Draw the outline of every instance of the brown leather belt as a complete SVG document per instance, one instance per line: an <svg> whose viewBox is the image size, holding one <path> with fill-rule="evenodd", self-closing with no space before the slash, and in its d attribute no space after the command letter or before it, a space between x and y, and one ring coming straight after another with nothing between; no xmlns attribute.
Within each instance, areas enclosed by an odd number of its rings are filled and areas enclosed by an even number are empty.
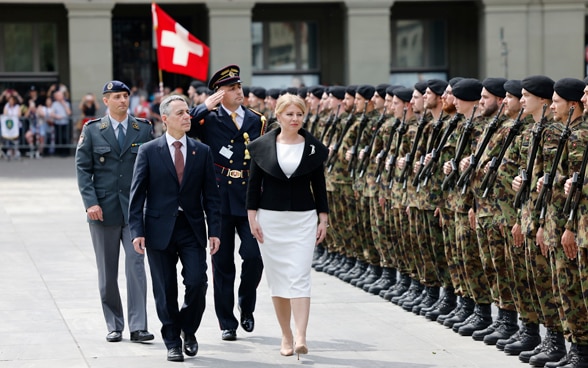
<svg viewBox="0 0 588 368"><path fill-rule="evenodd" d="M220 168L220 174L228 177L236 179L239 178L247 178L249 175L249 170L236 170L225 167L215 163L215 165L219 170Z"/></svg>

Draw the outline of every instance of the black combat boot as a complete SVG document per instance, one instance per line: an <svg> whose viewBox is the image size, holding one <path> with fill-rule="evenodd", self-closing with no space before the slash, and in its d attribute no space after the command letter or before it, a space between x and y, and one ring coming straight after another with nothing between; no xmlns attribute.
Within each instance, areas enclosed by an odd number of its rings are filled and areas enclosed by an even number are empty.
<svg viewBox="0 0 588 368"><path fill-rule="evenodd" d="M396 270L386 267L382 268L382 274L378 281L370 286L366 289L366 285L364 285L364 290L365 290L372 294L377 295L383 290L389 289L396 281Z"/></svg>
<svg viewBox="0 0 588 368"><path fill-rule="evenodd" d="M575 365L579 359L578 354L577 345L574 343L572 343L569 351L563 358L556 362L547 362L545 365L546 368L559 368L566 367L575 368Z"/></svg>
<svg viewBox="0 0 588 368"><path fill-rule="evenodd" d="M334 276L338 277L342 274L348 272L354 267L356 263L356 258L346 257L344 261L341 265L333 274Z"/></svg>
<svg viewBox="0 0 588 368"><path fill-rule="evenodd" d="M382 272L382 268L378 265L371 265L372 272L365 277L361 280L358 281L355 285L355 286L359 288L363 288L364 285L368 284L372 284L377 281L380 277Z"/></svg>
<svg viewBox="0 0 588 368"><path fill-rule="evenodd" d="M476 304L474 315L473 319L467 324L463 325L458 329L458 333L462 336L470 336L476 331L481 330L486 328L492 324L491 308L491 304Z"/></svg>
<svg viewBox="0 0 588 368"><path fill-rule="evenodd" d="M412 307L412 312L418 315L423 308L428 308L435 304L439 299L440 287L436 286L430 286L425 288L426 290L426 295L424 299L417 305Z"/></svg>
<svg viewBox="0 0 588 368"><path fill-rule="evenodd" d="M449 319L455 316L462 309L463 305L463 297L459 297L459 300L451 311L445 314L438 315L436 321L441 324L444 325L445 320Z"/></svg>
<svg viewBox="0 0 588 368"><path fill-rule="evenodd" d="M506 344L503 347L504 352L508 355L518 355L524 352L529 352L534 351L535 348L538 348L536 352L537 354L542 349L537 347L541 344L541 337L539 333L539 325L536 323L525 323L523 327L522 331L517 340ZM526 359L526 363L530 357L530 355ZM496 343L498 347L498 345L501 340Z"/></svg>
<svg viewBox="0 0 588 368"><path fill-rule="evenodd" d="M449 287L444 290L444 294L440 301L434 309L425 312L425 317L432 321L436 321L439 316L449 314L452 310L456 308L457 304L457 298L452 287Z"/></svg>
<svg viewBox="0 0 588 368"><path fill-rule="evenodd" d="M312 264L310 265L314 268L319 261L323 254L326 253L326 248L320 244L316 246L314 250Z"/></svg>
<svg viewBox="0 0 588 368"><path fill-rule="evenodd" d="M396 296L400 296L406 292L409 288L411 284L411 280L409 276L405 274L401 274L397 280L396 285L390 288L387 293L384 294L384 299L389 301Z"/></svg>
<svg viewBox="0 0 588 368"><path fill-rule="evenodd" d="M380 283L381 283L383 279L385 269L384 267L376 266L379 267L379 276L372 282L365 282L361 287L364 291L368 292L370 288L370 287L379 285L377 284Z"/></svg>
<svg viewBox="0 0 588 368"><path fill-rule="evenodd" d="M517 311L502 310L498 310L503 312L503 320L501 324L495 329L495 331L485 336L483 340L486 345L495 345L499 339L505 339L511 336L519 330L517 315Z"/></svg>
<svg viewBox="0 0 588 368"><path fill-rule="evenodd" d="M347 273L343 274L342 274L338 277L343 281L348 283L353 279L358 277L365 272L366 267L367 269L367 265L364 261L358 260L357 259L356 263L353 268L348 271Z"/></svg>
<svg viewBox="0 0 588 368"><path fill-rule="evenodd" d="M406 291L400 295L393 296L390 301L394 304L402 305L403 302L407 299L411 300L415 298L420 292L419 285L418 281L409 277L410 283L410 285ZM417 292L418 289L418 294Z"/></svg>
<svg viewBox="0 0 588 368"><path fill-rule="evenodd" d="M331 252L327 252L327 256L325 257L324 258L322 262L317 263L316 267L315 265L315 270L319 272L323 272L324 269L329 266L331 262L335 259L335 256L339 253Z"/></svg>
<svg viewBox="0 0 588 368"><path fill-rule="evenodd" d="M557 362L566 355L566 348L563 333L559 332L552 331L549 335L549 339L547 335L544 342L543 349L539 353L530 357L529 362L532 366L538 367L542 367L548 362ZM523 353L522 352L519 356L520 361Z"/></svg>
<svg viewBox="0 0 588 368"><path fill-rule="evenodd" d="M572 344L572 348L570 350L570 354L568 354L568 363L561 368L588 368L588 345L582 345Z"/></svg>
<svg viewBox="0 0 588 368"><path fill-rule="evenodd" d="M426 291L425 287L420 284L421 286L420 293L417 294L415 298L405 300L401 303L398 304L401 305L403 309L410 312L414 306L420 304L420 302L424 299L426 295Z"/></svg>
<svg viewBox="0 0 588 368"><path fill-rule="evenodd" d="M525 331L525 326L523 323L523 327L517 331L517 332L506 339L501 339L497 341L496 346L498 350L504 351L504 349L506 345L514 343L520 341L522 335Z"/></svg>
<svg viewBox="0 0 588 368"><path fill-rule="evenodd" d="M330 275L332 275L345 263L346 259L346 257L340 254L337 254L334 260L330 263L328 267L324 268L323 271L324 272Z"/></svg>
<svg viewBox="0 0 588 368"><path fill-rule="evenodd" d="M452 328L455 324L464 322L468 317L474 313L475 302L471 298L465 297L467 298L462 298L462 306L458 312L452 317L444 320L443 325L447 327Z"/></svg>
<svg viewBox="0 0 588 368"><path fill-rule="evenodd" d="M373 273L372 265L367 264L367 266L363 273L357 277L351 280L350 283L351 285L356 286L359 281L361 281L367 277L372 275Z"/></svg>
<svg viewBox="0 0 588 368"><path fill-rule="evenodd" d="M472 334L472 338L476 341L483 341L485 336L492 334L497 329L503 324L503 316L504 314L502 309L498 309L498 315L494 322L484 329L476 331Z"/></svg>

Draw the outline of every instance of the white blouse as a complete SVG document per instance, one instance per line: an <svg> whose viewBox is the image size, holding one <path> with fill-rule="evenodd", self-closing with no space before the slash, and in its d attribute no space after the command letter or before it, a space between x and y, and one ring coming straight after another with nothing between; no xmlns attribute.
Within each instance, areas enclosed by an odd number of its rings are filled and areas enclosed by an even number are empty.
<svg viewBox="0 0 588 368"><path fill-rule="evenodd" d="M277 157L280 167L284 173L288 178L293 174L299 165L301 161L304 149L305 141L297 144L285 144L276 142Z"/></svg>

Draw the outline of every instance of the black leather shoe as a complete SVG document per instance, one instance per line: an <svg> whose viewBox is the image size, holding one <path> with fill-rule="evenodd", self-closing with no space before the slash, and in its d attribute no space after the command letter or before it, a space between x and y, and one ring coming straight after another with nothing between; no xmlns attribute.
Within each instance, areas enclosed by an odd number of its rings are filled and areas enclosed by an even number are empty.
<svg viewBox="0 0 588 368"><path fill-rule="evenodd" d="M168 349L167 356L167 360L170 361L178 362L182 362L184 361L184 357L180 347L175 347Z"/></svg>
<svg viewBox="0 0 588 368"><path fill-rule="evenodd" d="M109 342L120 342L122 339L122 335L121 331L111 331L111 332L107 334L106 339Z"/></svg>
<svg viewBox="0 0 588 368"><path fill-rule="evenodd" d="M254 314L241 312L240 319L240 323L242 328L247 332L252 332L254 329L255 324L253 315Z"/></svg>
<svg viewBox="0 0 588 368"><path fill-rule="evenodd" d="M146 330L137 330L139 331L135 331L131 332L130 338L131 342L144 342L149 341L154 339L154 335L150 333Z"/></svg>
<svg viewBox="0 0 588 368"><path fill-rule="evenodd" d="M237 338L236 330L232 329L228 329L226 330L222 330L222 340L229 341L235 341Z"/></svg>
<svg viewBox="0 0 588 368"><path fill-rule="evenodd" d="M183 349L185 354L189 356L194 356L197 354L199 346L197 341L195 335L188 335L184 337L184 347Z"/></svg>

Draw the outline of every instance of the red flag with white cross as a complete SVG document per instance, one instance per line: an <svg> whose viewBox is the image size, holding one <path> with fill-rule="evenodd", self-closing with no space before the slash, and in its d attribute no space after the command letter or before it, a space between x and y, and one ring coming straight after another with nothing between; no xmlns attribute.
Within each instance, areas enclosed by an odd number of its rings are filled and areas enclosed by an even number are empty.
<svg viewBox="0 0 588 368"><path fill-rule="evenodd" d="M169 72L187 75L199 80L207 80L209 61L209 48L205 44L190 33L160 8L157 4L153 3L152 6L153 26L156 34L157 46L157 53L159 69Z"/></svg>

